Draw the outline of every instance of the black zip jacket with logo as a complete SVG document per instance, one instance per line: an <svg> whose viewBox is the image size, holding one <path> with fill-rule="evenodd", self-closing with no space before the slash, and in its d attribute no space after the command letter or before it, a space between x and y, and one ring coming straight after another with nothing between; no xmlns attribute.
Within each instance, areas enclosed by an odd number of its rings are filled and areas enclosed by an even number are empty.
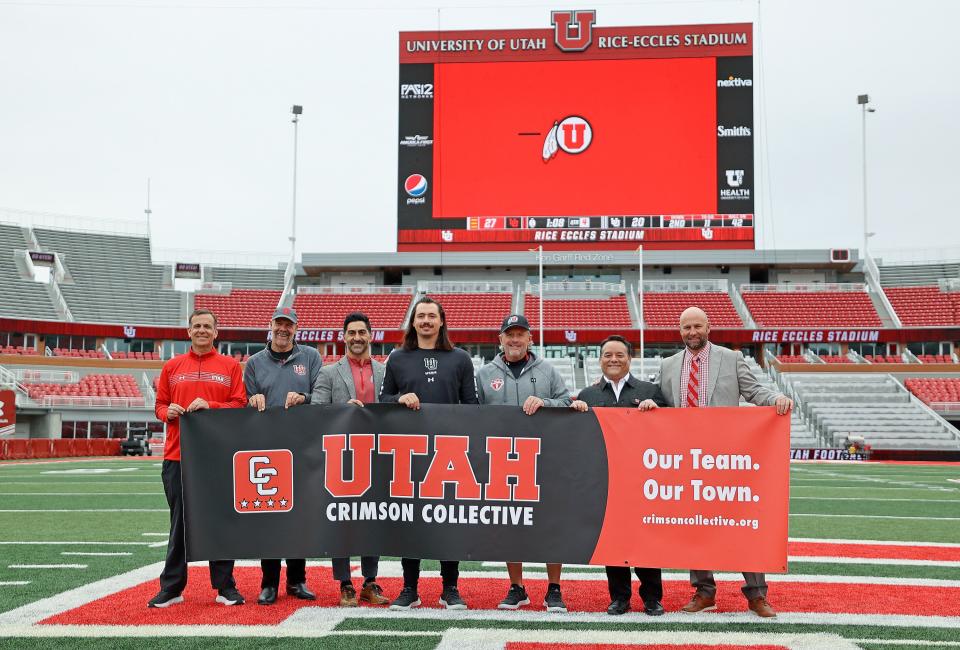
<svg viewBox="0 0 960 650"><path fill-rule="evenodd" d="M458 348L449 351L425 349L405 350L401 348L393 351L388 358L380 396L380 402L397 402L400 396L407 393L415 393L422 403L453 404L478 404L473 364L468 352Z"/></svg>

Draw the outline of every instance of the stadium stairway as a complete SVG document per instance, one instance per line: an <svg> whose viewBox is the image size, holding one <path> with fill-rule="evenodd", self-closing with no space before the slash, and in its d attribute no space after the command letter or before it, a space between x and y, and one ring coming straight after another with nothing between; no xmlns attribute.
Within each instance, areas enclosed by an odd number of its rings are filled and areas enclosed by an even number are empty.
<svg viewBox="0 0 960 650"><path fill-rule="evenodd" d="M881 374L815 373L782 373L777 378L783 391L796 400L801 417L811 426L813 432L825 446L833 447L842 443L849 435L860 436L874 449L960 450L960 432L921 402L891 375Z"/></svg>
<svg viewBox="0 0 960 650"><path fill-rule="evenodd" d="M61 320L44 285L22 277L16 266L13 251L20 250L30 250L33 246L28 243L20 226L0 223L0 251L5 252L0 258L0 295L4 296L0 302L0 316L19 319L32 319L54 321Z"/></svg>
<svg viewBox="0 0 960 650"><path fill-rule="evenodd" d="M795 408L791 414L790 443L791 448L811 448L819 446L816 434L810 429L799 408ZM750 370L759 383L764 387L778 394L781 390L774 379L761 367L753 357L745 356L745 360ZM750 405L741 398L740 406Z"/></svg>

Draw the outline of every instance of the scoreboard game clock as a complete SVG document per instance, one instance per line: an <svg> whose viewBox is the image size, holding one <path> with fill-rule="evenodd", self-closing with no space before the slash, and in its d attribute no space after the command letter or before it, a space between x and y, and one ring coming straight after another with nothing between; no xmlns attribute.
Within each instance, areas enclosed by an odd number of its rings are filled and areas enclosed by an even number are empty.
<svg viewBox="0 0 960 650"><path fill-rule="evenodd" d="M552 11L549 28L533 29L403 32L399 33L398 250L526 250L541 243L548 249L711 248L754 248L754 153L752 27L750 23L630 27L598 26L596 11Z"/></svg>

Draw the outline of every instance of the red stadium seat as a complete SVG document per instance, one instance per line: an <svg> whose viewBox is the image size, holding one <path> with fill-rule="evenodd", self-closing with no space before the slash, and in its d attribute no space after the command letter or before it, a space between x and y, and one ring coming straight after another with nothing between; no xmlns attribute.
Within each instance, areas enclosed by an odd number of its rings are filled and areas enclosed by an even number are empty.
<svg viewBox="0 0 960 650"><path fill-rule="evenodd" d="M616 296L603 299L543 299L545 327L550 328L573 328L628 329L633 327L625 296ZM525 298L524 313L533 329L539 328L539 296L527 294Z"/></svg>
<svg viewBox="0 0 960 650"><path fill-rule="evenodd" d="M862 291L844 292L819 291L815 292L767 292L743 291L743 297L758 327L852 327L856 328L881 327L882 323L868 294Z"/></svg>
<svg viewBox="0 0 960 650"><path fill-rule="evenodd" d="M645 323L649 327L662 327L677 328L680 314L689 307L696 306L704 310L707 314L712 327L743 328L743 323L727 293L718 291L714 292L683 292L645 293L643 302Z"/></svg>

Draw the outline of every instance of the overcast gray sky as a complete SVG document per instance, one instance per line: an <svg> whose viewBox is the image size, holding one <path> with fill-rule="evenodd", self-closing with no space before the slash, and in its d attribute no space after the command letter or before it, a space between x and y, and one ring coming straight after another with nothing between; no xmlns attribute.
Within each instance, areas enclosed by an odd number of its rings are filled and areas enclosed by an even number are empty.
<svg viewBox="0 0 960 650"><path fill-rule="evenodd" d="M397 127L398 31L428 29L547 28L550 9L597 9L597 26L755 21L758 248L859 247L862 240L860 113L855 96L868 92L878 111L867 118L871 248L958 246L955 199L960 157L960 53L956 41L960 4L951 0L878 1L810 0L627 2L446 2L442 5L377 1L128 0L0 2L0 208L121 219L143 219L146 178L152 178L152 235L156 247L276 252L289 251L293 132L288 109L302 103L298 196L298 251L395 251Z"/></svg>

